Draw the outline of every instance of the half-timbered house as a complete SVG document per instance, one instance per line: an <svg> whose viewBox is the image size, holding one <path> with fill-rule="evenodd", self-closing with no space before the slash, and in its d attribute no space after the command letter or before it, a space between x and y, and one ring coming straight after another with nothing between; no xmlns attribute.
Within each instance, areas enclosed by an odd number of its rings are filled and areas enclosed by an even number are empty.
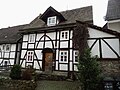
<svg viewBox="0 0 120 90"><path fill-rule="evenodd" d="M77 63L76 59L77 55L77 51L73 49L72 40L73 28L74 30L75 26L76 20L85 21L83 22L91 23L92 25L93 21L92 8L91 6L87 6L89 7L85 7L72 10L69 10L61 12L56 11L54 8L50 7L42 14L41 14L36 18L29 24L21 30L20 31L23 35L23 39L21 53L21 57L20 64L24 67L30 65L39 70L46 71L72 71L76 70L76 68L75 64Z"/></svg>
<svg viewBox="0 0 120 90"><path fill-rule="evenodd" d="M74 48L72 39L73 35L73 30L80 24L85 25L89 33L88 44L91 49L92 55L97 55L99 58L99 60L120 60L120 34L117 32L107 29L103 29L97 26L93 25L93 22L92 7L90 6L87 7L79 8L80 9L69 10L61 12L56 11L54 8L50 7L42 14L41 14L37 17L29 24L22 29L21 28L20 32L23 36L21 51L20 65L23 67L31 66L38 70L47 72L58 71L72 72L77 70L76 64L78 63L77 60L78 51Z"/></svg>
<svg viewBox="0 0 120 90"><path fill-rule="evenodd" d="M3 67L1 68L5 67L5 68L13 65L17 63L19 63L20 53L21 41L20 43L21 38L22 38L20 34L18 33L20 29L21 29L26 25L22 25L18 26L11 27L0 29L0 67Z"/></svg>

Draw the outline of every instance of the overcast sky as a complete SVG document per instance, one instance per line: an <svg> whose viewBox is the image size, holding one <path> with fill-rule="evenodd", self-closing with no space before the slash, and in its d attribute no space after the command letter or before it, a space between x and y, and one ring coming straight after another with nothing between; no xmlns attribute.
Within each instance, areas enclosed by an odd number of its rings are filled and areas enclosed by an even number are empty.
<svg viewBox="0 0 120 90"><path fill-rule="evenodd" d="M18 25L27 24L29 23L41 13L45 13L43 12L50 6L51 6L57 10L58 11L62 11L69 10L73 9L87 6L91 5L93 6L93 10L94 24L98 26L102 26L106 23L105 22L103 18L106 14L108 0L0 0L0 28L5 28L10 26L14 26Z"/></svg>

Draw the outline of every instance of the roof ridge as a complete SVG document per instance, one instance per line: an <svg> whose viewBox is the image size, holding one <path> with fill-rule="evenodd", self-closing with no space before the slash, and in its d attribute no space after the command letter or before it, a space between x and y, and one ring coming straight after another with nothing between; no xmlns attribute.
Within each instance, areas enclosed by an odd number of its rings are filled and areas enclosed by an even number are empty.
<svg viewBox="0 0 120 90"><path fill-rule="evenodd" d="M88 6L86 6L77 8L71 9L70 10L60 11L60 13L62 13L68 11L72 11L82 9L91 7L92 9L92 5Z"/></svg>
<svg viewBox="0 0 120 90"><path fill-rule="evenodd" d="M9 26L5 28L1 28L0 30L11 28L14 28L24 26L29 25L27 24L22 24L22 25L10 26Z"/></svg>

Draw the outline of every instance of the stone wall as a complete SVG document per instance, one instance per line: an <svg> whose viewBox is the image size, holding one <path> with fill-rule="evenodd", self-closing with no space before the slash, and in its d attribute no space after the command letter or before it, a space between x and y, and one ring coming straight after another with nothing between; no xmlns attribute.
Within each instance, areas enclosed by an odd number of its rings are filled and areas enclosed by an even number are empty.
<svg viewBox="0 0 120 90"><path fill-rule="evenodd" d="M5 79L7 80L4 79L0 81L0 83L2 86L3 87L7 88L5 89L8 90L6 89L11 90L35 90L36 86L37 86L35 81L31 81L21 80L13 80Z"/></svg>
<svg viewBox="0 0 120 90"><path fill-rule="evenodd" d="M113 60L101 60L103 61L99 61L101 69L102 69L103 75L103 76L108 77L106 76L110 77L108 76L113 77L119 77L120 75L120 61L115 60L117 61Z"/></svg>

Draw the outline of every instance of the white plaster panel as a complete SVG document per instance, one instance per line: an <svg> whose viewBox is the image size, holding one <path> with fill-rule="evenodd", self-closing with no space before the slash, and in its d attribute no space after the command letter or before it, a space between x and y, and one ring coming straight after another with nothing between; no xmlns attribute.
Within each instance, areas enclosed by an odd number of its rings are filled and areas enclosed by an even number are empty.
<svg viewBox="0 0 120 90"><path fill-rule="evenodd" d="M14 65L14 59L10 59L10 64L13 65Z"/></svg>
<svg viewBox="0 0 120 90"><path fill-rule="evenodd" d="M55 41L53 41L54 47L55 48L58 46L55 46Z"/></svg>
<svg viewBox="0 0 120 90"><path fill-rule="evenodd" d="M23 41L28 41L28 35L23 35Z"/></svg>
<svg viewBox="0 0 120 90"><path fill-rule="evenodd" d="M72 48L72 44L73 44L71 39L70 42L70 48Z"/></svg>
<svg viewBox="0 0 120 90"><path fill-rule="evenodd" d="M58 61L56 61L56 65L55 70L58 70Z"/></svg>
<svg viewBox="0 0 120 90"><path fill-rule="evenodd" d="M32 48L33 49L34 48L34 44L30 44L29 43L28 48Z"/></svg>
<svg viewBox="0 0 120 90"><path fill-rule="evenodd" d="M56 32L51 32L53 33L47 33L47 37L48 36L53 40L54 39L55 41L56 36ZM46 40L51 40L48 38L46 38Z"/></svg>
<svg viewBox="0 0 120 90"><path fill-rule="evenodd" d="M68 69L68 65L66 64L60 64L59 67L60 65L60 70L64 70L67 71Z"/></svg>
<svg viewBox="0 0 120 90"><path fill-rule="evenodd" d="M4 59L0 59L0 64L3 60Z"/></svg>
<svg viewBox="0 0 120 90"><path fill-rule="evenodd" d="M73 35L73 30L72 30L70 35L70 39L72 39Z"/></svg>
<svg viewBox="0 0 120 90"><path fill-rule="evenodd" d="M97 41L96 43L93 47L91 51L91 54L92 56L96 56L96 54L99 58L100 56L99 47L99 43Z"/></svg>
<svg viewBox="0 0 120 90"><path fill-rule="evenodd" d="M104 44L106 43L102 41L102 54L103 58L117 58L116 54L109 48L107 44ZM111 39L107 40L109 39L104 40L107 41L110 46L120 55L119 50L120 50L119 45L119 40L115 39L117 40L113 39L109 40Z"/></svg>
<svg viewBox="0 0 120 90"><path fill-rule="evenodd" d="M39 65L37 61L34 61L34 68L36 69L40 69Z"/></svg>
<svg viewBox="0 0 120 90"><path fill-rule="evenodd" d="M27 42L23 42L22 44L22 48L27 48L27 44L29 44Z"/></svg>
<svg viewBox="0 0 120 90"><path fill-rule="evenodd" d="M39 61L40 67L41 69L42 67L42 61Z"/></svg>
<svg viewBox="0 0 120 90"><path fill-rule="evenodd" d="M15 58L15 52L10 52L10 58Z"/></svg>
<svg viewBox="0 0 120 90"><path fill-rule="evenodd" d="M4 58L9 58L9 53L4 53Z"/></svg>
<svg viewBox="0 0 120 90"><path fill-rule="evenodd" d="M38 46L36 47L39 48L43 48L43 46L44 42L39 42Z"/></svg>
<svg viewBox="0 0 120 90"><path fill-rule="evenodd" d="M35 50L35 54L36 54L38 59L42 59L42 50Z"/></svg>
<svg viewBox="0 0 120 90"><path fill-rule="evenodd" d="M70 71L73 71L73 64L74 63L70 62Z"/></svg>
<svg viewBox="0 0 120 90"><path fill-rule="evenodd" d="M52 43L51 41L47 42L49 41L45 42L45 48L53 48Z"/></svg>
<svg viewBox="0 0 120 90"><path fill-rule="evenodd" d="M74 50L70 50L70 60L72 60L72 55L73 57L72 51Z"/></svg>
<svg viewBox="0 0 120 90"><path fill-rule="evenodd" d="M37 34L36 41L39 41L41 37L44 35L42 34ZM44 40L44 38L43 38L40 40Z"/></svg>
<svg viewBox="0 0 120 90"><path fill-rule="evenodd" d="M57 41L57 45L55 46L55 43L54 43L55 48L58 48L59 47L59 41ZM55 41L54 41L55 42Z"/></svg>
<svg viewBox="0 0 120 90"><path fill-rule="evenodd" d="M64 41L66 42L60 42L60 48L68 48L68 41Z"/></svg>
<svg viewBox="0 0 120 90"><path fill-rule="evenodd" d="M78 69L76 65L74 65L74 71L78 71Z"/></svg>
<svg viewBox="0 0 120 90"><path fill-rule="evenodd" d="M25 61L24 59L23 63L22 62L22 60L21 59L20 64L22 64L21 63L23 64L20 66L22 66L24 69L25 67Z"/></svg>
<svg viewBox="0 0 120 90"><path fill-rule="evenodd" d="M57 61L59 56L58 55L58 50L56 50L56 59Z"/></svg>
<svg viewBox="0 0 120 90"><path fill-rule="evenodd" d="M38 42L35 43L35 49L37 46Z"/></svg>
<svg viewBox="0 0 120 90"><path fill-rule="evenodd" d="M11 44L11 51L16 51L16 44Z"/></svg>
<svg viewBox="0 0 120 90"><path fill-rule="evenodd" d="M87 41L89 46L90 48L96 40L89 40ZM96 44L98 42L97 40Z"/></svg>
<svg viewBox="0 0 120 90"><path fill-rule="evenodd" d="M21 58L24 58L25 55L27 50L22 50L21 53Z"/></svg>
<svg viewBox="0 0 120 90"><path fill-rule="evenodd" d="M57 38L59 41L59 32L57 32Z"/></svg>
<svg viewBox="0 0 120 90"><path fill-rule="evenodd" d="M115 36L101 31L91 28L88 28L89 32L90 38L94 38L107 37L115 37Z"/></svg>

